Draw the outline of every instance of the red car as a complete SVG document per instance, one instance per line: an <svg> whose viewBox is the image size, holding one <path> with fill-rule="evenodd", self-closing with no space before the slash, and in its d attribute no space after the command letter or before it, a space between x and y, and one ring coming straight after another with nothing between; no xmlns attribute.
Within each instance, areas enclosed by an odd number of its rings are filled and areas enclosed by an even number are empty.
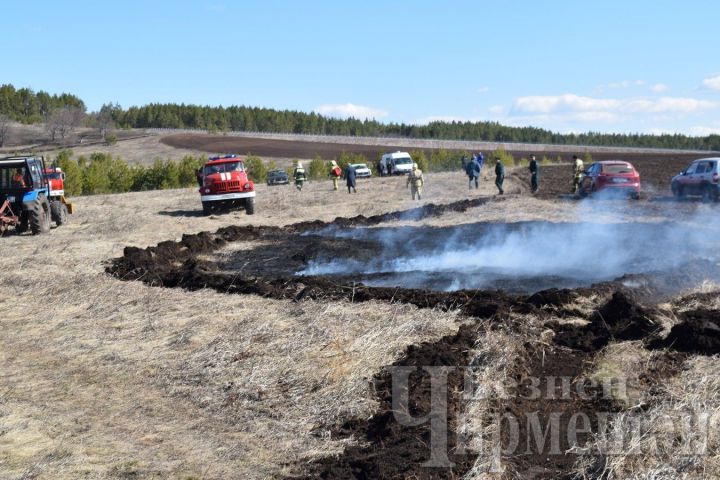
<svg viewBox="0 0 720 480"><path fill-rule="evenodd" d="M619 160L609 160L603 161L595 162L586 170L580 186L579 192L581 196L586 196L592 194L603 192L603 194L618 194L638 199L641 187L640 175L631 163Z"/></svg>

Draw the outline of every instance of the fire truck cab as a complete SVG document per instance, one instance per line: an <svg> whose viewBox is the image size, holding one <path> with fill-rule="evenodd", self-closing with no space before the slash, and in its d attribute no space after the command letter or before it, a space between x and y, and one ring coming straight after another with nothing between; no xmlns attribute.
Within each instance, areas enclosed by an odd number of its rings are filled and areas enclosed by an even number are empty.
<svg viewBox="0 0 720 480"><path fill-rule="evenodd" d="M253 182L248 178L243 159L236 155L212 156L201 170L200 177L201 186L199 190L201 197L203 212L207 215L211 214L213 210L221 208L243 207L248 215L254 214L255 200L256 193Z"/></svg>

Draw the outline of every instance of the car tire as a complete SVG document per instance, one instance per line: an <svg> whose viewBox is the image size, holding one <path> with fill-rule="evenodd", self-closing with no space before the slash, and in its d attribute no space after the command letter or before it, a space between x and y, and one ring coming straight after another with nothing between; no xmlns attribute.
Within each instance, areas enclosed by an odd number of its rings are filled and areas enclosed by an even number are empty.
<svg viewBox="0 0 720 480"><path fill-rule="evenodd" d="M684 187L681 185L679 186L678 187L678 192L677 196L678 200L684 200L686 197L686 195Z"/></svg>
<svg viewBox="0 0 720 480"><path fill-rule="evenodd" d="M210 215L212 212L212 204L209 202L202 202L202 206L204 215Z"/></svg>
<svg viewBox="0 0 720 480"><path fill-rule="evenodd" d="M713 197L710 187L706 186L702 188L702 202L704 203L708 203L712 201Z"/></svg>

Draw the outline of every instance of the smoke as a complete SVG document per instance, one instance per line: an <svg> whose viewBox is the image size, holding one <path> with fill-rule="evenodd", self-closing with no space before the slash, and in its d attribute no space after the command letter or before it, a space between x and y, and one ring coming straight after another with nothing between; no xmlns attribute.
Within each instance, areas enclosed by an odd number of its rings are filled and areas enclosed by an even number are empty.
<svg viewBox="0 0 720 480"><path fill-rule="evenodd" d="M709 206L707 213L693 218L691 222L633 223L566 223L530 222L507 224L482 223L446 228L418 227L384 228L364 228L324 231L320 235L355 239L373 242L377 247L370 258L349 251L347 258L319 258L310 262L300 275L334 275L353 278L368 285L446 290L469 289L500 289L519 292L530 292L552 287L563 288L586 286L601 281L612 280L627 274L666 275L691 266L710 266L716 271L719 259L715 240L720 232L715 210ZM596 202L591 205L578 207L579 218L594 218L604 203Z"/></svg>

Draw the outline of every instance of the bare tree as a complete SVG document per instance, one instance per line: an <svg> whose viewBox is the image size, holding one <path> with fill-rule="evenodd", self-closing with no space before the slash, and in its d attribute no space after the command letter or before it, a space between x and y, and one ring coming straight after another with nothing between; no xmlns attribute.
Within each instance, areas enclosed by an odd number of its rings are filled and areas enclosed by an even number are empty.
<svg viewBox="0 0 720 480"><path fill-rule="evenodd" d="M9 132L11 120L9 116L5 115L0 115L0 147L4 146L9 137Z"/></svg>
<svg viewBox="0 0 720 480"><path fill-rule="evenodd" d="M107 109L101 109L97 114L95 119L97 128L98 128L100 136L104 138L109 130L113 129L115 125L111 112Z"/></svg>
<svg viewBox="0 0 720 480"><path fill-rule="evenodd" d="M52 111L45 117L45 130L51 136L51 141L55 141L59 135L62 141L77 128L81 123L84 113L81 108L70 106L65 106Z"/></svg>

